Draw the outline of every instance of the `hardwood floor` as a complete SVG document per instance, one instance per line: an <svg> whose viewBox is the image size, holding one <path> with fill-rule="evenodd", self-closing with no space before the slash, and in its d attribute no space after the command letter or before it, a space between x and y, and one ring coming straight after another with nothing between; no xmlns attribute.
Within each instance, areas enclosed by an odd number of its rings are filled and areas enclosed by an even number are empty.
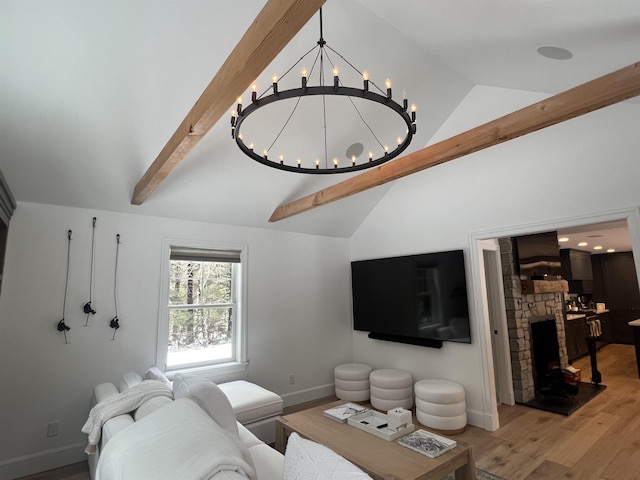
<svg viewBox="0 0 640 480"><path fill-rule="evenodd" d="M519 405L499 407L501 428L494 432L488 432L471 426L455 438L473 444L478 467L509 480L573 479L588 480L625 480L640 479L640 387L633 345L606 345L598 354L598 369L601 373L606 390L568 417ZM573 364L582 370L582 381L589 381L591 371L589 357L583 357Z"/></svg>
<svg viewBox="0 0 640 480"><path fill-rule="evenodd" d="M471 425L461 434L451 437L473 445L477 467L510 480L555 480L564 479L587 480L640 480L640 387L633 345L606 345L598 354L598 365L606 390L568 417L519 405L499 407L501 428L492 433ZM22 480L89 480L86 462L29 477ZM589 357L575 361L574 366L582 370L582 380L589 382L590 376ZM309 406L303 405L284 413Z"/></svg>

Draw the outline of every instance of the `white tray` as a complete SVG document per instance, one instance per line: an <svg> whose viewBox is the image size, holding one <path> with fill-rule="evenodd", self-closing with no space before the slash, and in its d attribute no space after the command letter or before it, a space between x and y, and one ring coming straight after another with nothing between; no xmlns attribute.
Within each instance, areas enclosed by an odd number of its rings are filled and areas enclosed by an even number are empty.
<svg viewBox="0 0 640 480"><path fill-rule="evenodd" d="M388 423L387 415L374 410L371 410L361 414L352 416L348 418L348 424L384 439L388 441L392 441L409 433L414 430L414 424L409 424L396 430L385 425Z"/></svg>

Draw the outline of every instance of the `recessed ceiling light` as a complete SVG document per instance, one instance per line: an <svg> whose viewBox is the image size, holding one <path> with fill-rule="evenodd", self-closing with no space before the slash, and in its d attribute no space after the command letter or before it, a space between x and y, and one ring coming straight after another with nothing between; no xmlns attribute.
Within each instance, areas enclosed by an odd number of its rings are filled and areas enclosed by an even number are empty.
<svg viewBox="0 0 640 480"><path fill-rule="evenodd" d="M558 238L558 242L568 242L569 240L569 238L567 237L560 237L562 238Z"/></svg>
<svg viewBox="0 0 640 480"><path fill-rule="evenodd" d="M573 53L566 49L558 47L552 46L542 46L537 49L538 53L544 57L556 60L567 60L573 58Z"/></svg>
<svg viewBox="0 0 640 480"><path fill-rule="evenodd" d="M604 247L597 245L599 246L594 246L593 249L596 250L602 250L603 248Z"/></svg>
<svg viewBox="0 0 640 480"><path fill-rule="evenodd" d="M614 253L616 250L613 248L611 248L607 250L607 253Z"/></svg>
<svg viewBox="0 0 640 480"><path fill-rule="evenodd" d="M577 244L579 245L577 246L583 247L588 246L588 243L586 242L581 242Z"/></svg>

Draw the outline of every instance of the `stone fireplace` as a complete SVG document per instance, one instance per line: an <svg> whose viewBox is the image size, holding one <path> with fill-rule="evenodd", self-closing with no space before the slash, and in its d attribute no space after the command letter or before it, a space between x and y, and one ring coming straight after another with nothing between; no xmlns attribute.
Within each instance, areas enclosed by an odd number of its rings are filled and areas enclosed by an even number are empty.
<svg viewBox="0 0 640 480"><path fill-rule="evenodd" d="M536 388L534 379L535 368L532 350L532 338L531 327L533 323L549 320L555 320L559 363L561 368L568 366L564 324L564 314L565 304L563 291L549 291L542 293L532 293L527 289L523 290L523 283L518 272L518 260L516 256L515 241L509 237L499 240L500 245L506 309L514 392L516 403L527 403L535 398ZM553 289L551 282L547 289ZM555 342L551 342L555 347Z"/></svg>

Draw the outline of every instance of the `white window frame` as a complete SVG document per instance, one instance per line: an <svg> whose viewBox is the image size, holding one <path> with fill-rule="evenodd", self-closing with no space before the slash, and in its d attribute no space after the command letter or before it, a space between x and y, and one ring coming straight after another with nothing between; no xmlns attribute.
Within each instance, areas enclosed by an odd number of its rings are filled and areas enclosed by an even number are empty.
<svg viewBox="0 0 640 480"><path fill-rule="evenodd" d="M196 240L164 238L162 245L162 253L160 277L160 283L156 364L164 370L171 380L176 373L185 372L205 375L209 377L223 376L246 371L248 366L247 355L247 297L248 271L247 267L248 247L244 244L233 244ZM228 362L187 367L179 367L168 370L166 366L168 350L169 330L169 306L170 258L172 248L190 248L208 250L228 250L239 251L241 262L238 266L240 277L238 284L236 320L234 325L233 348L236 357Z"/></svg>

